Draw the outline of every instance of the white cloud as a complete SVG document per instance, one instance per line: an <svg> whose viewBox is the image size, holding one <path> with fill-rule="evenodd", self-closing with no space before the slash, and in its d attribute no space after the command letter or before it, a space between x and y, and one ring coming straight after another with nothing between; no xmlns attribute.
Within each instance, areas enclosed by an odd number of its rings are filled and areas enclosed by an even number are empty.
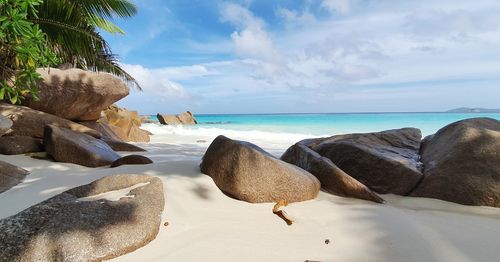
<svg viewBox="0 0 500 262"><path fill-rule="evenodd" d="M222 6L221 15L221 19L225 22L229 22L241 28L257 29L261 29L265 26L265 22L262 19L255 17L253 13L246 8L240 5L231 3L227 3Z"/></svg>
<svg viewBox="0 0 500 262"><path fill-rule="evenodd" d="M307 10L307 9L300 12L295 10L291 10L286 8L281 7L276 10L276 15L284 19L287 24L288 25L292 25L290 24L297 26L313 23L317 21L314 15Z"/></svg>
<svg viewBox="0 0 500 262"><path fill-rule="evenodd" d="M281 53L275 48L271 37L265 28L265 24L263 20L254 16L254 14L244 7L236 4L225 4L221 12L222 20L233 24L239 28L239 30L232 33L231 38L233 42L236 54L243 59L249 58L261 60L267 64L263 68L263 72L267 74L273 74L280 70L282 57Z"/></svg>
<svg viewBox="0 0 500 262"><path fill-rule="evenodd" d="M182 68L178 69L174 68L160 69L149 69L139 65L122 64L123 68L139 82L145 94L158 97L164 100L187 99L191 97L190 93L180 84L169 79L169 76L186 74L186 70ZM188 75L192 75L192 70L187 70Z"/></svg>
<svg viewBox="0 0 500 262"><path fill-rule="evenodd" d="M321 4L321 6L331 12L335 12L343 14L348 13L351 9L351 0L323 0Z"/></svg>
<svg viewBox="0 0 500 262"><path fill-rule="evenodd" d="M201 65L192 65L190 66L165 67L158 69L152 69L151 72L156 75L160 75L171 80L179 80L190 79L196 77L201 77L209 75L215 73L209 71L205 66Z"/></svg>

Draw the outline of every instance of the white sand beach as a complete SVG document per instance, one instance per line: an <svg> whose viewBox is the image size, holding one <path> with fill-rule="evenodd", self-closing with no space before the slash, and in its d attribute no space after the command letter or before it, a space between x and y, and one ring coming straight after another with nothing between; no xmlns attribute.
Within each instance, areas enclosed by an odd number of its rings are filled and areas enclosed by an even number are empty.
<svg viewBox="0 0 500 262"><path fill-rule="evenodd" d="M186 138L172 135L167 143L158 143L159 137L153 136L152 143L137 143L146 150L143 154L156 162L151 165L91 168L70 164L33 159L27 156L0 156L0 160L7 161L32 172L22 183L0 195L0 219L9 216L73 187L88 183L104 176L115 174L146 174L160 177L164 183L165 205L159 234L151 243L131 253L117 258L112 261L339 261L497 261L500 241L500 208L465 206L433 199L403 197L392 195L382 195L387 202L382 205L356 199L338 197L322 192L314 200L291 204L283 209L296 221L290 226L271 212L274 204L252 204L230 198L221 192L211 178L201 173L198 166L209 141L200 144L197 137ZM255 142L278 156L285 148L270 148ZM183 141L176 145L171 141Z"/></svg>

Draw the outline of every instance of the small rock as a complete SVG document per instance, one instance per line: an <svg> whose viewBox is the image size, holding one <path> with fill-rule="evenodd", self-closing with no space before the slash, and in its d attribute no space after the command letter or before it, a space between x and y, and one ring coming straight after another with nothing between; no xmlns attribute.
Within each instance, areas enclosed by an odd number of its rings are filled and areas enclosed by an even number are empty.
<svg viewBox="0 0 500 262"><path fill-rule="evenodd" d="M128 155L116 160L116 161L113 162L110 167L112 168L117 167L123 165L144 165L153 163L154 162L150 159L144 156L140 155Z"/></svg>
<svg viewBox="0 0 500 262"><path fill-rule="evenodd" d="M35 153L29 153L25 154L25 155L30 157L34 159L45 160L53 161L55 160L51 157L45 152L37 152Z"/></svg>
<svg viewBox="0 0 500 262"><path fill-rule="evenodd" d="M100 139L105 142L107 144L115 151L119 151L136 152L142 152L147 151L142 148L135 145L124 142L111 139L104 138Z"/></svg>

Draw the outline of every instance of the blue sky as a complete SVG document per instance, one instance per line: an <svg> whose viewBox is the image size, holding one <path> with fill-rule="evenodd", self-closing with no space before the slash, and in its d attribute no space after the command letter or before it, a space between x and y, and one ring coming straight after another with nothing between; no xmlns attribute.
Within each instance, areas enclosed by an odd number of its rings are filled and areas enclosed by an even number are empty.
<svg viewBox="0 0 500 262"><path fill-rule="evenodd" d="M318 0L243 0L237 1L189 0L136 0L139 12L136 17L115 22L126 32L125 36L104 35L123 65L142 85L144 92L133 91L118 104L143 114L176 113L187 110L199 113L379 112L398 111L439 111L462 106L500 108L500 4L498 0Z"/></svg>

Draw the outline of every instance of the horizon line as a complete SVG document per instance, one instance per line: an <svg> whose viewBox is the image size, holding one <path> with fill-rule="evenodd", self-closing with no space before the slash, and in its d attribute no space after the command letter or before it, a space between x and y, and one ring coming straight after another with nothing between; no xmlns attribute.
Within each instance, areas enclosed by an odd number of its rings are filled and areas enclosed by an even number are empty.
<svg viewBox="0 0 500 262"><path fill-rule="evenodd" d="M305 115L326 114L407 114L430 113L437 113L460 114L496 114L500 113L500 112L460 112L438 111L375 111L371 112L305 112L283 113L193 113L193 115L203 116L208 115ZM143 115L147 115L152 116L157 114L140 114ZM165 114L168 115L170 114Z"/></svg>

